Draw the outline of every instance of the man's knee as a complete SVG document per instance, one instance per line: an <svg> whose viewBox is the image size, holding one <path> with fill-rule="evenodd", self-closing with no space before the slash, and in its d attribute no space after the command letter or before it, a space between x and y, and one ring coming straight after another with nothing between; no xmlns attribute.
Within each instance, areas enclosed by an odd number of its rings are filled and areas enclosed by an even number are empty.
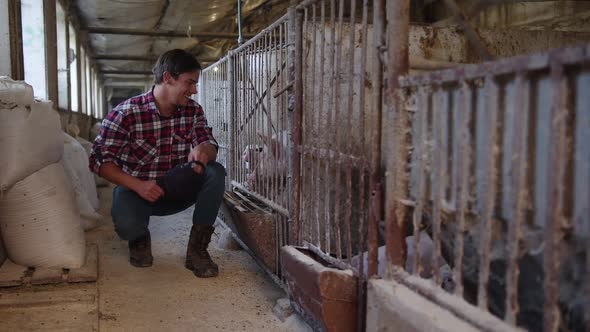
<svg viewBox="0 0 590 332"><path fill-rule="evenodd" d="M123 188L116 188L113 197L113 201L111 210L111 214L115 230L120 237L125 240L133 240L142 236L145 234L149 220L150 211L146 211L145 202L142 202L135 193Z"/></svg>
<svg viewBox="0 0 590 332"><path fill-rule="evenodd" d="M224 184L225 179L226 175L226 171L224 166L217 162L213 162L208 164L205 171L205 175L208 181L209 180L217 183Z"/></svg>

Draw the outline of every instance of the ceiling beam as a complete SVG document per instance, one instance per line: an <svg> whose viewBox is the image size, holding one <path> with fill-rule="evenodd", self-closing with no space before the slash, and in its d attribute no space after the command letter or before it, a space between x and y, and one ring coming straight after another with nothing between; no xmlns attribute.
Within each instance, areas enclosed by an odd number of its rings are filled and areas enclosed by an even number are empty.
<svg viewBox="0 0 590 332"><path fill-rule="evenodd" d="M138 71L128 70L101 70L101 74L108 75L114 75L112 74L121 75L152 75L154 74L150 71L142 71L136 70Z"/></svg>
<svg viewBox="0 0 590 332"><path fill-rule="evenodd" d="M127 55L105 54L97 54L93 56L94 61L95 60L112 60L133 61L149 61L147 62L155 61L157 60L157 56L147 56Z"/></svg>
<svg viewBox="0 0 590 332"><path fill-rule="evenodd" d="M159 31L135 29L121 28L88 27L84 29L90 34L101 34L124 35L132 35L156 37L183 38L208 38L229 39L238 39L238 33L214 32L194 32L190 33L190 37L187 32L175 31ZM242 37L250 38L254 36L253 34L242 34Z"/></svg>
<svg viewBox="0 0 590 332"><path fill-rule="evenodd" d="M138 55L116 54L97 54L93 56L93 60L111 60L132 61L136 61L155 62L158 57L156 56L144 56ZM196 56L199 62L206 63L214 62L218 60L217 58L207 57L208 58Z"/></svg>

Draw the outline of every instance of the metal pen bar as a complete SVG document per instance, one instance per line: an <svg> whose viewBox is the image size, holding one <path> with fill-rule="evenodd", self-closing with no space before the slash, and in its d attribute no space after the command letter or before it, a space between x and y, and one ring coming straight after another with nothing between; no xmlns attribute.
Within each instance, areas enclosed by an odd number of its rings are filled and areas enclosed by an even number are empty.
<svg viewBox="0 0 590 332"><path fill-rule="evenodd" d="M433 150L434 160L432 170L432 198L433 202L432 227L433 239L434 247L432 261L433 273L435 284L440 285L441 283L440 267L441 263L441 236L440 232L441 214L441 201L443 198L443 185L442 177L444 176L442 167L443 161L443 131L442 127L444 126L443 119L448 111L448 104L445 104L446 99L443 87L439 87L435 93L433 105L433 130L434 152Z"/></svg>
<svg viewBox="0 0 590 332"><path fill-rule="evenodd" d="M544 292L544 331L558 331L561 318L558 307L558 297L559 245L563 233L562 229L565 216L564 214L563 199L565 189L564 184L566 168L566 153L567 149L566 128L566 123L568 112L568 107L566 98L567 82L562 65L556 61L551 63L550 72L553 95L551 109L551 116L550 145L549 171L548 200L547 204L552 214L546 221L545 227L544 274L543 286Z"/></svg>
<svg viewBox="0 0 590 332"><path fill-rule="evenodd" d="M356 272L353 266L350 265L346 263L340 259L335 258L327 254L321 250L311 243L307 242L303 242L304 245L311 251L315 254L317 255L330 264L342 270L351 270L354 272Z"/></svg>
<svg viewBox="0 0 590 332"><path fill-rule="evenodd" d="M255 192L254 192L240 183L233 181L232 180L232 185L236 188L251 195L262 202L270 207L275 211L280 214L288 218L289 214L288 210L278 204Z"/></svg>
<svg viewBox="0 0 590 332"><path fill-rule="evenodd" d="M272 74L274 66L274 78L278 73L279 67L277 50L279 45L281 44L279 40L277 43L276 34L276 28L270 32L271 48L269 51L270 58L269 59L269 66L272 66L270 71ZM271 178L271 192L270 196L275 202L278 197L279 186L278 188L278 172L279 164L278 162L279 158L278 153L273 160L273 168L277 172ZM269 98L268 103L271 115L273 111L277 111L275 104L273 106L274 101ZM282 133L278 127L278 121L276 127L278 128L276 131L278 137L282 137ZM270 92L271 87L270 82L268 87ZM273 124L273 118L271 118L271 124ZM277 113L276 113L278 118L278 111ZM281 148L282 146L282 140L281 142Z"/></svg>
<svg viewBox="0 0 590 332"><path fill-rule="evenodd" d="M388 43L381 46L387 45L389 51L388 59L396 59L388 61L387 78L387 99L390 108L389 112L393 117L391 134L395 144L388 144L386 152L389 156L388 167L392 167L393 176L388 177L387 188L390 188L387 197L385 210L386 228L386 256L389 264L401 266L405 265L406 255L407 250L405 240L407 225L405 218L406 209L397 203L397 198L407 197L408 186L407 161L408 148L406 144L406 134L408 129L409 115L404 108L398 78L409 70L408 54L409 36L409 0L401 0L387 3L388 38Z"/></svg>
<svg viewBox="0 0 590 332"><path fill-rule="evenodd" d="M459 106L460 118L458 134L459 136L459 161L458 165L460 177L457 180L457 203L456 207L457 215L457 231L455 239L455 245L454 280L456 281L455 294L462 298L463 296L463 276L462 272L463 266L465 225L465 216L467 208L467 202L469 194L470 164L470 156L471 138L470 129L472 90L467 82L461 82L461 100Z"/></svg>
<svg viewBox="0 0 590 332"><path fill-rule="evenodd" d="M586 52L586 46L578 46L574 47L564 48L547 53L542 53L512 57L483 64L472 64L464 65L459 68L448 69L429 72L408 76L400 77L399 82L401 87L407 87L432 84L440 84L480 78L487 76L497 76L514 73L520 71L538 71L549 67L551 58L558 58L563 65L579 63L586 61L590 58L590 53Z"/></svg>
<svg viewBox="0 0 590 332"><path fill-rule="evenodd" d="M377 273L378 267L378 244L379 224L382 214L381 190L380 186L381 176L381 150L382 146L381 141L381 128L383 101L383 94L384 68L381 55L382 45L385 45L385 22L386 2L383 0L374 0L373 7L374 35L371 47L373 51L372 66L372 74L374 85L372 99L372 107L374 111L372 124L370 141L372 145L370 156L371 160L370 165L369 189L370 193L368 210L369 210L367 235L368 247L368 255L367 278L369 278Z"/></svg>
<svg viewBox="0 0 590 332"><path fill-rule="evenodd" d="M288 21L288 14L285 14L270 25L263 29L263 30L247 41L240 46L235 49L234 48L234 52L240 52L247 49L254 43L258 41L264 35L275 28L275 27L283 25L284 23Z"/></svg>
<svg viewBox="0 0 590 332"><path fill-rule="evenodd" d="M341 69L342 57L343 31L344 0L339 0L338 31L338 36L336 56L336 64L333 69L334 81L334 99L332 109L333 130L335 146L334 150L341 151L341 142L340 135L337 134L338 120L340 117L340 103L342 95L342 78L340 74ZM334 222L336 230L336 254L338 259L342 259L342 242L341 219L340 215L341 209L340 194L341 196L341 184L342 168L340 163L334 167L335 175L335 186L334 211Z"/></svg>
<svg viewBox="0 0 590 332"><path fill-rule="evenodd" d="M335 43L335 0L330 0L330 17L329 21L331 26L329 48L328 56L329 62L327 66L328 70L330 70L330 84L334 85L334 71ZM331 195L331 188L329 182L325 181L326 190L324 191L327 193L326 198L325 212L326 232L326 252L332 252L332 239L331 232L332 234ZM332 133L331 109L333 98L333 89L327 87L329 98L328 106L326 110L327 126L327 134ZM330 164L325 162L325 179L330 179ZM333 148L330 137L327 137L328 140L327 145L331 151Z"/></svg>
<svg viewBox="0 0 590 332"><path fill-rule="evenodd" d="M486 140L487 147L478 147L488 149L487 158L484 165L485 169L481 176L477 181L479 186L483 187L481 191L484 196L478 198L482 204L480 224L480 259L479 274L478 297L478 306L484 310L488 310L488 284L490 273L490 260L492 219L495 201L496 190L495 189L497 176L495 168L497 151L496 147L497 115L499 102L498 89L494 77L486 77L485 82L485 103L484 110L486 118L487 132Z"/></svg>
<svg viewBox="0 0 590 332"><path fill-rule="evenodd" d="M524 218L524 210L527 192L526 183L527 161L527 140L529 121L528 113L529 111L530 83L525 73L519 72L516 76L515 86L516 106L512 111L514 112L513 125L513 132L515 136L513 143L513 155L510 168L514 175L511 184L514 188L512 191L515 201L513 219L509 222L508 229L507 249L508 257L508 267L506 277L506 303L505 322L512 324L516 324L516 318L519 309L518 302L518 292L519 256L520 252L519 244L521 236L521 224Z"/></svg>
<svg viewBox="0 0 590 332"><path fill-rule="evenodd" d="M320 50L319 78L318 103L316 125L316 131L318 134L317 148L321 147L322 143L320 135L321 130L322 116L324 112L324 81L325 75L324 71L325 57L325 44L326 40L325 35L326 30L325 13L326 0L322 0L320 10L320 37L321 41L319 46ZM321 213L321 207L324 205L318 204L316 208L316 217L318 225L319 237L318 241L320 244L319 248L321 248L322 238L320 220L326 220L326 215ZM321 198L321 185L315 186L316 201L319 202ZM321 161L318 157L317 162L316 173L319 179L320 178L321 166ZM324 250L329 251L329 246L325 236L326 228L324 228ZM327 181L325 177L323 181Z"/></svg>
<svg viewBox="0 0 590 332"><path fill-rule="evenodd" d="M349 55L349 70L348 105L349 105L346 123L347 123L346 129L348 133L353 133L352 115L353 111L354 74L355 52L355 32L356 28L355 24L356 14L356 0L350 0L350 6L351 10L350 14ZM344 221L346 236L346 241L347 257L350 261L352 257L352 240L351 231L352 205L352 164L350 160L346 164L346 192L347 194L345 208L345 217ZM347 143L346 153L350 155L353 154L352 139L347 139L348 145ZM360 131L359 136L365 135Z"/></svg>
<svg viewBox="0 0 590 332"><path fill-rule="evenodd" d="M362 282L365 278L364 267L364 257L366 249L365 242L366 236L365 229L366 211L365 202L368 198L365 187L365 176L367 171L366 166L359 167L359 186L360 190L359 197L359 227L358 232L359 240L357 244L357 251L359 254L359 265L358 270L360 271L358 297L363 298ZM361 60L360 77L359 82L365 82L366 78L367 55L368 21L369 0L363 0L362 22L361 43ZM360 110L360 120L359 124L360 138L360 149L359 154L364 153L363 157L367 159L369 158L365 150L365 121L367 110L365 106L365 84L358 84L359 89L358 93L359 97L358 109ZM362 330L362 316L359 320L360 327L359 330ZM372 117L374 108L371 108L368 113Z"/></svg>
<svg viewBox="0 0 590 332"><path fill-rule="evenodd" d="M308 116L310 119L310 125L307 129L313 134L313 140L308 140L309 145L319 146L319 137L320 133L319 129L315 131L316 125L319 127L320 117L314 118L318 113L315 101L321 97L316 95L316 66L317 32L318 28L316 23L317 9L316 3L311 5L312 15L312 25L311 29L312 33L310 58L312 62L311 69L311 83L310 92L308 96L311 107L311 111ZM319 158L310 157L312 161L310 169L310 194L309 200L311 201L310 208L310 216L309 221L313 221L313 227L314 227L312 239L313 243L322 251L321 238L321 232L318 212L320 207L319 200L319 186L312 184L319 179ZM323 26L319 28L323 29Z"/></svg>
<svg viewBox="0 0 590 332"><path fill-rule="evenodd" d="M429 108L429 92L424 88L419 88L417 92L417 99L416 103L418 124L413 143L416 147L416 161L418 169L417 172L417 179L416 208L414 209L413 218L414 241L413 245L414 257L413 273L417 275L421 275L421 253L419 249L421 230L421 225L423 214L425 199L426 176L424 173L426 164L428 163L428 157L430 154L427 150L426 142L428 135L428 125L427 120Z"/></svg>

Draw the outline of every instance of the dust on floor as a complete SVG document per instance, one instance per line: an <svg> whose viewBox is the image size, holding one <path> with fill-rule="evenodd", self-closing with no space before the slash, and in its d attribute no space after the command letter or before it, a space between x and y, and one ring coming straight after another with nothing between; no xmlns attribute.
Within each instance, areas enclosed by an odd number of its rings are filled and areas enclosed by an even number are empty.
<svg viewBox="0 0 590 332"><path fill-rule="evenodd" d="M271 280L245 251L223 250L217 248L213 242L210 246L210 253L221 269L218 278L203 279L197 278L188 270L184 268L184 259L193 210L188 210L173 216L152 218L150 225L154 263L152 267L140 269L129 265L127 245L114 232L109 212L112 188L98 188L101 201L101 214L106 217L99 226L86 234L88 242L99 244L99 278L97 283L38 286L0 290L0 331L20 330L127 331L310 331L309 327L295 314L282 323L271 311L277 300L287 295Z"/></svg>

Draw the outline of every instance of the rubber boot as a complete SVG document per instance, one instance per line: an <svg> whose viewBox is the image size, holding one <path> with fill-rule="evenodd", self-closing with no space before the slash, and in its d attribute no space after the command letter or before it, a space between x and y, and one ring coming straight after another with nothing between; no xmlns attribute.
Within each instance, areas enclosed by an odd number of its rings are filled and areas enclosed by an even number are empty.
<svg viewBox="0 0 590 332"><path fill-rule="evenodd" d="M218 267L212 260L207 250L207 248L214 230L214 227L209 225L193 225L190 234L187 250L185 267L193 272L198 277L203 278L216 277L218 274Z"/></svg>
<svg viewBox="0 0 590 332"><path fill-rule="evenodd" d="M148 267L152 266L153 261L153 257L151 251L151 239L149 231L146 235L138 239L128 242L129 248L130 260L130 264L136 267Z"/></svg>

